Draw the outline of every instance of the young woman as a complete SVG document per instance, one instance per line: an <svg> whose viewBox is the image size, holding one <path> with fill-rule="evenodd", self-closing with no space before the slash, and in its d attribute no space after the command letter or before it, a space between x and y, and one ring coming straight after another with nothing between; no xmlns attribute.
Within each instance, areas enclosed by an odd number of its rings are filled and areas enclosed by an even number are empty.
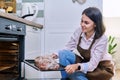
<svg viewBox="0 0 120 80"><path fill-rule="evenodd" d="M94 7L88 7L90 8L86 8L82 13L82 16L80 24L80 27L75 31L71 37L70 41L66 44L64 49L59 51L57 56L54 53L53 57L55 58L59 58L59 63L64 66L67 66L63 69L65 69L65 71L61 71L62 76L63 78L67 77L71 79L72 80L106 80L110 80L111 78L114 74L114 67L112 61L112 57L108 54L107 49L107 42L108 42L107 38L104 33L105 32L105 28L103 24L102 15L99 9ZM43 68L44 70L44 67Z"/></svg>
<svg viewBox="0 0 120 80"><path fill-rule="evenodd" d="M65 73L69 74L66 76L70 78L73 80L108 80L112 77L114 73L113 71L114 69L112 61L112 58L109 53L108 55L107 48L107 42L108 42L107 38L104 33L105 32L105 28L103 24L102 14L101 13L99 9L94 7L90 7L86 9L82 12L82 17L81 19L80 26L74 33L71 37L70 41L66 44L65 49L61 51L59 51L59 55L58 56L60 59L59 63L65 66L66 66L65 69L66 72L62 72L62 76L65 77ZM100 72L98 69L98 68L101 70Z"/></svg>

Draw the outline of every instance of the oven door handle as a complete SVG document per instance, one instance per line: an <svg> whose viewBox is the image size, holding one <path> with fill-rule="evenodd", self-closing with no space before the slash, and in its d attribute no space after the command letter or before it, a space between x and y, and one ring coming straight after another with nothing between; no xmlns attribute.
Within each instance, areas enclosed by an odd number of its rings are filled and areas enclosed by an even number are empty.
<svg viewBox="0 0 120 80"><path fill-rule="evenodd" d="M18 39L16 38L10 38L4 37L0 37L0 41L18 41Z"/></svg>

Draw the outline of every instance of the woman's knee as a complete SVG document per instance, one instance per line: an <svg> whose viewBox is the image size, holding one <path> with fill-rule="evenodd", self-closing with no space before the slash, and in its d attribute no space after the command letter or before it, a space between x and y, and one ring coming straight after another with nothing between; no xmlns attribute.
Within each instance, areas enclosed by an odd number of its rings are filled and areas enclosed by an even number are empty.
<svg viewBox="0 0 120 80"><path fill-rule="evenodd" d="M65 58L65 60L69 60L67 61L71 63L69 64L74 64L75 62L75 55L72 51L68 50L63 50L59 51L59 58Z"/></svg>

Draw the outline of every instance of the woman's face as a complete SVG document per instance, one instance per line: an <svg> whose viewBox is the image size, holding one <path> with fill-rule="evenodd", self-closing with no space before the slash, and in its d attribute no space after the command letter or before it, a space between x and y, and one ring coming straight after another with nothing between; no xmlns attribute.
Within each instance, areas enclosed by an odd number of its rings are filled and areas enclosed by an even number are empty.
<svg viewBox="0 0 120 80"><path fill-rule="evenodd" d="M82 28L82 32L89 33L87 34L92 33L95 31L94 29L96 25L95 24L91 19L84 14L83 14L81 19L81 23L80 24Z"/></svg>

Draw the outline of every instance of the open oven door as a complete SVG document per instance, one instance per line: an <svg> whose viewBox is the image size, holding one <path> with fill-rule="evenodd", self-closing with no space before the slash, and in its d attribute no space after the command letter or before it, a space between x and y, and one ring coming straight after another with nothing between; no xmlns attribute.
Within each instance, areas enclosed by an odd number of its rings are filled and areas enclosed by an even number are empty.
<svg viewBox="0 0 120 80"><path fill-rule="evenodd" d="M41 70L39 68L35 66L35 61L33 60L24 60L24 63L30 66L39 71Z"/></svg>
<svg viewBox="0 0 120 80"><path fill-rule="evenodd" d="M24 63L39 71L64 71L65 66L62 65L58 63L60 66L57 70L41 70L36 66L35 65L35 60L27 59L28 60L24 60Z"/></svg>

